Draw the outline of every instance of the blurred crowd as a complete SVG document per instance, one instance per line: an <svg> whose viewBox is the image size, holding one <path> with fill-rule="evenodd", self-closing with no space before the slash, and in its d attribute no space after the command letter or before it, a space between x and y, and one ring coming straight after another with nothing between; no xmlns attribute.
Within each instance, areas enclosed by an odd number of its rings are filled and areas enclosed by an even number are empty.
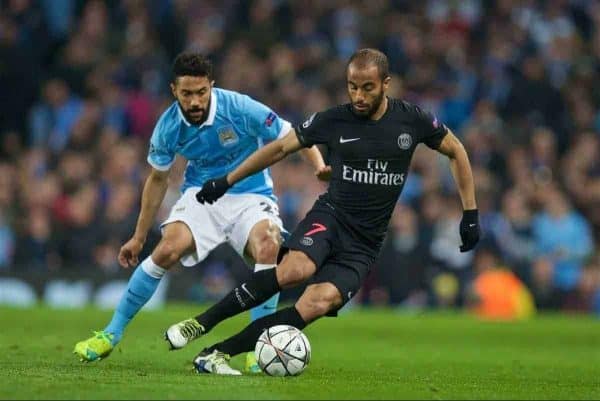
<svg viewBox="0 0 600 401"><path fill-rule="evenodd" d="M528 290L537 308L600 313L600 83L600 1L586 0L403 0L120 0L0 0L0 134L0 271L102 270L111 275L119 269L115 260L120 246L133 233L143 182L149 170L146 160L149 138L158 116L173 100L169 89L171 60L183 49L206 53L215 63L216 86L250 94L295 124L319 110L347 101L344 64L358 47L375 47L388 54L392 76L390 95L411 101L434 113L464 142L473 166L483 237L476 251L460 254L458 228L462 209L446 160L424 146L415 153L408 181L396 208L382 255L358 299L365 304L446 307L470 305L476 297L474 282L484 272L498 269L511 274ZM325 187L299 158L293 156L271 168L285 226L291 231ZM185 161L178 160L156 224L165 218L178 193ZM149 243L158 239L158 224Z"/></svg>

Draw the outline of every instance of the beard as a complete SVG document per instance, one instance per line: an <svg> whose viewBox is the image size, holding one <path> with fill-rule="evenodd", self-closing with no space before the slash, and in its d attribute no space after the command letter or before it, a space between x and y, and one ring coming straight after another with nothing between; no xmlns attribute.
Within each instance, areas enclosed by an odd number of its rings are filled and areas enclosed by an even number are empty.
<svg viewBox="0 0 600 401"><path fill-rule="evenodd" d="M207 111L210 106L210 102L206 109L200 107L187 109L187 110L183 107L179 101L178 101L180 109L186 120L194 125L198 125L204 122L207 118ZM191 113L200 111L203 113L195 116L194 117Z"/></svg>
<svg viewBox="0 0 600 401"><path fill-rule="evenodd" d="M380 106L384 98L384 94L383 89L373 101L372 106L365 110L359 110L355 108L355 103L352 103L352 112L358 117L367 119L376 113Z"/></svg>

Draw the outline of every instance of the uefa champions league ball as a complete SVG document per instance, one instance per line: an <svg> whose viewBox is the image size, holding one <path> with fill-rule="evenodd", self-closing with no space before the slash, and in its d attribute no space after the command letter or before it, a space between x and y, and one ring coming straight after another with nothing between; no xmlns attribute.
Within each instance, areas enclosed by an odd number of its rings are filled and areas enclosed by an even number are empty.
<svg viewBox="0 0 600 401"><path fill-rule="evenodd" d="M255 348L255 354L259 365L263 372L271 376L295 376L299 375L304 371L310 360L311 354L311 349L310 344L306 336L298 329L289 325L277 325L271 327L263 332L257 341Z"/></svg>

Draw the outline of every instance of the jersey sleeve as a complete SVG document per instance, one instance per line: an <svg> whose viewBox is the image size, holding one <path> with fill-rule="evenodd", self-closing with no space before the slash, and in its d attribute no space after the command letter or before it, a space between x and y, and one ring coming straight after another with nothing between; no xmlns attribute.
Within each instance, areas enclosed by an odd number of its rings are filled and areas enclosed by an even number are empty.
<svg viewBox="0 0 600 401"><path fill-rule="evenodd" d="M154 168L161 171L167 171L175 161L175 152L171 145L171 144L175 143L176 132L174 132L174 126L167 124L163 116L157 123L150 140L149 150L147 160L150 165Z"/></svg>
<svg viewBox="0 0 600 401"><path fill-rule="evenodd" d="M423 110L417 106L415 106L416 121L420 137L420 142L424 143L429 147L433 149L438 149L443 139L448 132L448 128L429 112Z"/></svg>
<svg viewBox="0 0 600 401"><path fill-rule="evenodd" d="M248 96L245 96L244 109L244 113L246 121L246 125L249 134L261 138L266 141L271 141L284 136L291 130L291 124L287 121L279 116L267 106L255 100Z"/></svg>
<svg viewBox="0 0 600 401"><path fill-rule="evenodd" d="M326 128L327 120L328 120L326 112L318 112L313 114L304 122L294 127L296 133L299 141L304 147L310 147L316 144L326 144L329 140L329 132Z"/></svg>

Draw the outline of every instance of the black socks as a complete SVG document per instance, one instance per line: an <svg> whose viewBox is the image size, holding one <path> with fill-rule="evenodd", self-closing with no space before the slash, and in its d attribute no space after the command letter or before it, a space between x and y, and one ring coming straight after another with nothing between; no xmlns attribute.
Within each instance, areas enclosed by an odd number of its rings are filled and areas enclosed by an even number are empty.
<svg viewBox="0 0 600 401"><path fill-rule="evenodd" d="M273 326L281 324L290 325L295 327L301 331L307 325L298 312L293 306L256 320L248 325L239 333L223 341L208 348L207 351L211 352L216 349L232 356L245 352L254 350L256 342L263 331Z"/></svg>
<svg viewBox="0 0 600 401"><path fill-rule="evenodd" d="M236 287L220 301L211 307L205 312L197 316L196 319L205 329L205 333L209 331L218 323L243 311L245 311L259 305L268 299L273 295L280 291L276 275L276 268L272 268L253 273L252 277L247 281Z"/></svg>

